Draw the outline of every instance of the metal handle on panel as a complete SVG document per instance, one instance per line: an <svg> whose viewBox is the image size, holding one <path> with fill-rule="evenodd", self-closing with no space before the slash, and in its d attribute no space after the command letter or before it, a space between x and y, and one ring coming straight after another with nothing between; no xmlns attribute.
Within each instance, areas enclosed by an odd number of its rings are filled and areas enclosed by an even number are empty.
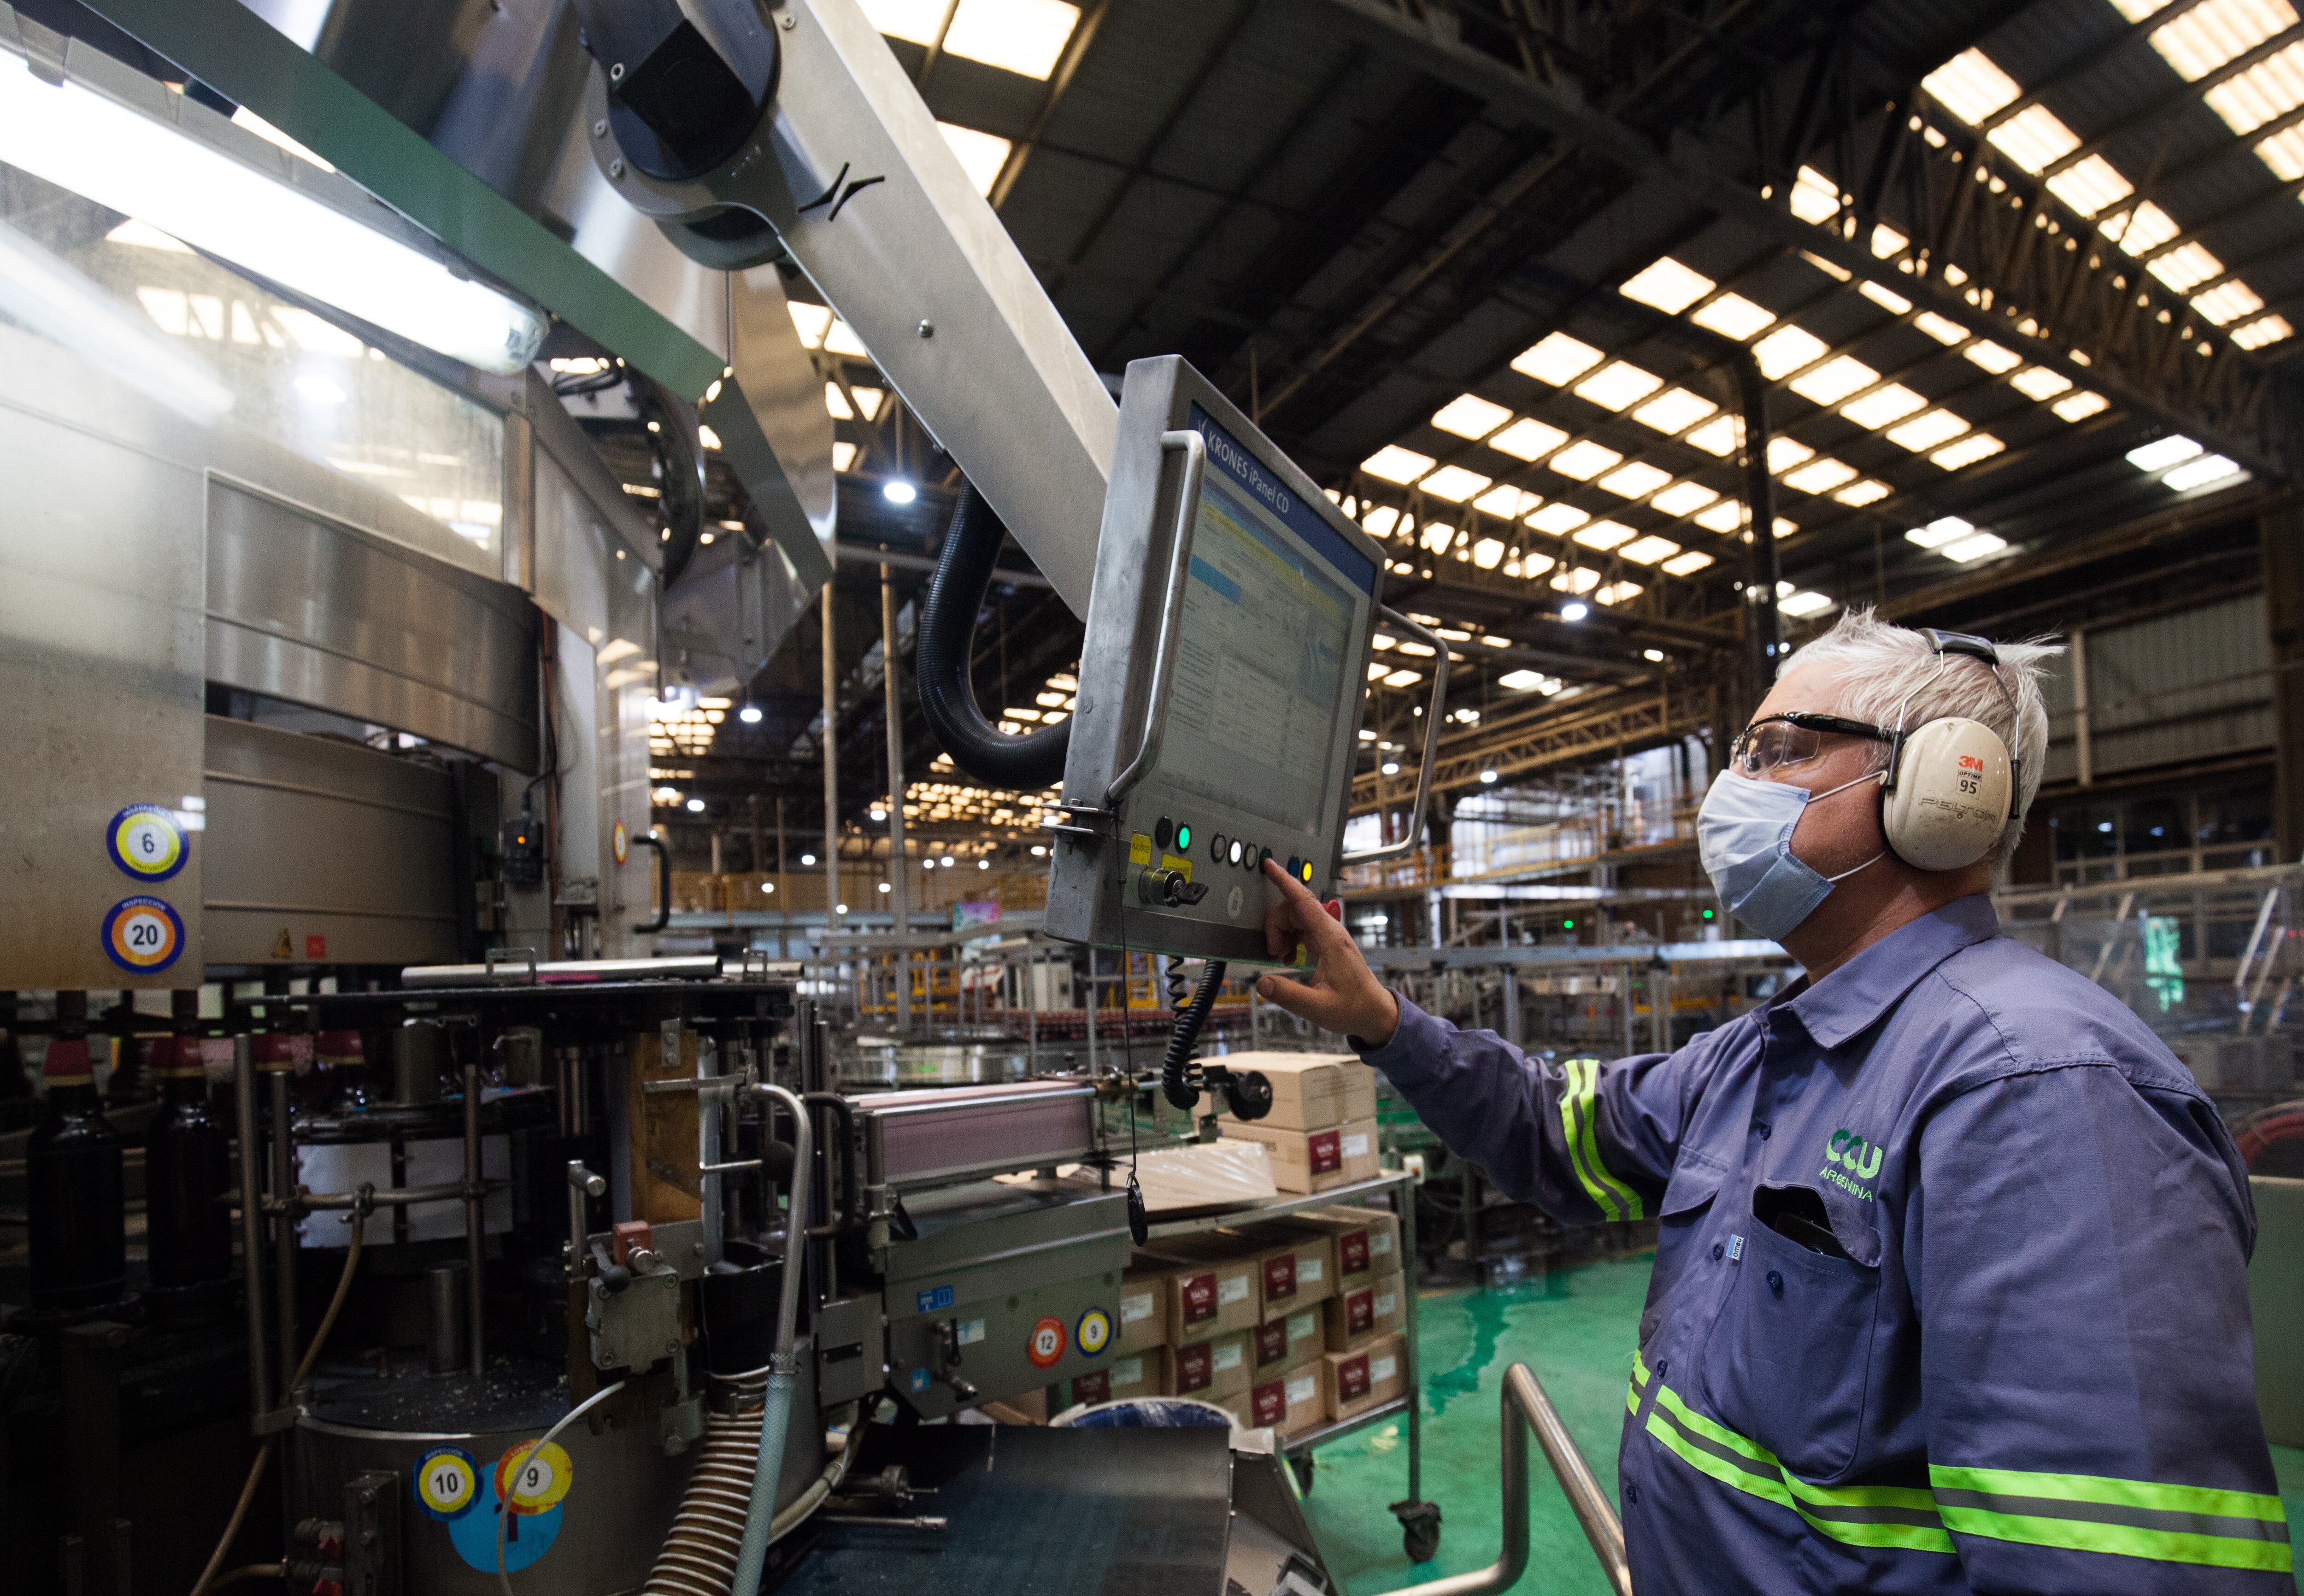
<svg viewBox="0 0 2304 1596"><path fill-rule="evenodd" d="M672 875L668 848L661 838L651 832L632 837L632 843L655 849L657 861L657 905L655 916L651 921L635 925L631 929L638 934L655 934L667 928L671 909Z"/></svg>
<svg viewBox="0 0 2304 1596"><path fill-rule="evenodd" d="M1450 656L1446 642L1406 616L1385 606L1379 606L1379 613L1388 621L1410 632L1434 649L1435 668L1431 698L1427 709L1425 739L1409 826L1402 840L1376 849L1343 855L1339 864L1348 866L1383 862L1406 855L1419 845L1442 728Z"/></svg>
<svg viewBox="0 0 2304 1596"><path fill-rule="evenodd" d="M1163 734L1198 509L1206 462L1206 442L1199 433L1185 429L1163 432L1159 444L1163 452L1180 449L1185 455L1185 473L1179 497L1160 616L1152 678L1146 702L1143 725L1136 754L1108 784L1104 807L1113 811L1156 756Z"/></svg>

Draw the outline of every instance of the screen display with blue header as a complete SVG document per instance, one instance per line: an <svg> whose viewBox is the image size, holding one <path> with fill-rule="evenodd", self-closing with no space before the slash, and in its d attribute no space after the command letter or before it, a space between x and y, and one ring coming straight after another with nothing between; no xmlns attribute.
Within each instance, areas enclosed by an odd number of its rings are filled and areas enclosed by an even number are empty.
<svg viewBox="0 0 2304 1596"><path fill-rule="evenodd" d="M1374 563L1334 530L1314 508L1300 501L1292 490L1265 469L1255 456L1195 404L1190 409L1190 427L1201 435L1207 447L1210 477L1221 473L1276 519L1361 593L1374 595L1376 570Z"/></svg>

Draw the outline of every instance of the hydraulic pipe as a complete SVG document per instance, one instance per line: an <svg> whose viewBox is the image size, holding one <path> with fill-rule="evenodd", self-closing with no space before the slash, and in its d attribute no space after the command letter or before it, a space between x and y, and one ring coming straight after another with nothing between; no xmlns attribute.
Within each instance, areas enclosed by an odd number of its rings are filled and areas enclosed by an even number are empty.
<svg viewBox="0 0 2304 1596"><path fill-rule="evenodd" d="M750 1094L784 1108L792 1120L794 1161L790 1186L775 1341L764 1395L764 1408L750 1501L733 1590L747 1593L758 1590L771 1534L783 1455L797 1373L794 1348L804 1241L809 1227L813 1141L808 1110L798 1096L784 1088L763 1083L750 1087Z"/></svg>
<svg viewBox="0 0 2304 1596"><path fill-rule="evenodd" d="M259 1421L272 1407L262 1282L263 1211L259 1170L255 1079L250 1037L244 1031L233 1037L241 1196L243 1285L248 1321L251 1418Z"/></svg>

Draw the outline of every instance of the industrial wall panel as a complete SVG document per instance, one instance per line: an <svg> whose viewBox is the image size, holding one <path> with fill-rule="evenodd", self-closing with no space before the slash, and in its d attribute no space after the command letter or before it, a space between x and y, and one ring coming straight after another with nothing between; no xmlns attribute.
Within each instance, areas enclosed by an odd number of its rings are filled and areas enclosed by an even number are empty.
<svg viewBox="0 0 2304 1596"><path fill-rule="evenodd" d="M2085 640L2093 771L2098 775L2226 756L2270 747L2273 738L2269 646L2263 595L2256 594L2088 632ZM2053 735L2044 778L2052 782L2076 777L2076 697L2071 671L2061 663L2047 694Z"/></svg>
<svg viewBox="0 0 2304 1596"><path fill-rule="evenodd" d="M247 486L212 475L208 487L208 673L213 680L403 730L528 771L537 768L537 659L534 610L518 590Z"/></svg>
<svg viewBox="0 0 2304 1596"><path fill-rule="evenodd" d="M206 958L214 964L307 963L405 964L445 961L455 958L457 914L453 875L453 804L450 777L438 766L326 739L220 717L207 718Z"/></svg>

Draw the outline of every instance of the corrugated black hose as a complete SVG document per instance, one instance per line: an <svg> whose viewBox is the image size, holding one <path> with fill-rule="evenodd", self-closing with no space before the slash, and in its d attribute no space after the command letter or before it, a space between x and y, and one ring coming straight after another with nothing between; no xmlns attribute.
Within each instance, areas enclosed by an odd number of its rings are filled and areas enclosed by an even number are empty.
<svg viewBox="0 0 2304 1596"><path fill-rule="evenodd" d="M1225 960L1207 960L1199 983L1188 1002L1182 1001L1182 975L1173 961L1169 979L1172 1001L1177 1007L1177 1018L1164 1060L1162 1085L1166 1101L1180 1110L1190 1110L1199 1102L1199 1091L1190 1077L1195 1047L1226 972Z"/></svg>
<svg viewBox="0 0 2304 1596"><path fill-rule="evenodd" d="M961 769L987 783L1019 791L1031 792L1062 781L1072 728L1072 719L1020 736L1003 735L984 715L976 702L971 678L972 638L1006 530L973 484L962 487L928 594L919 634L917 671L922 708L943 748Z"/></svg>

